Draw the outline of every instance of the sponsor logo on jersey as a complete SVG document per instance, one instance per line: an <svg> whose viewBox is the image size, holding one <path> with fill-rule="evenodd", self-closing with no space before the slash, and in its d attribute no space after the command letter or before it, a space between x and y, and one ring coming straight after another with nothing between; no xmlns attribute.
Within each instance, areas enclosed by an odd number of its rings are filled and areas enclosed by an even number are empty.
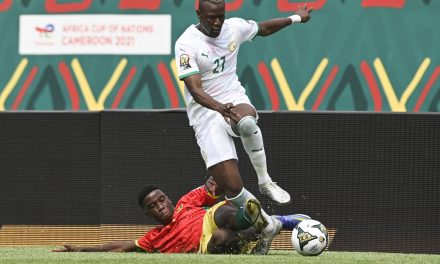
<svg viewBox="0 0 440 264"><path fill-rule="evenodd" d="M182 54L180 57L180 66L181 70L186 70L191 68L190 61L190 59L188 55L186 54Z"/></svg>

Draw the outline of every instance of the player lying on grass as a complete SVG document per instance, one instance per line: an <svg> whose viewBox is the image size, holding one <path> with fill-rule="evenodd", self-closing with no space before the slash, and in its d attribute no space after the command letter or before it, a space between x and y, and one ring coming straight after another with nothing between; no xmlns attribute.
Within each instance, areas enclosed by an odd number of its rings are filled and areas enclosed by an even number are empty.
<svg viewBox="0 0 440 264"><path fill-rule="evenodd" d="M153 219L161 225L156 227L149 231L143 236L136 240L116 241L97 246L82 246L66 245L52 251L59 252L129 252L138 251L168 253L190 253L195 252L217 254L234 254L252 252L258 254L266 254L270 245L264 243L258 244L259 232L268 224L261 214L261 205L256 199L250 199L239 209L231 205L227 201L217 202L215 197L217 185L211 176L204 185L189 192L180 199L175 207L163 191L154 185L146 186L138 195L138 202L145 212L145 214ZM305 215L290 215L288 216L273 216L276 220L282 223L281 227L292 230L300 221L309 217ZM257 241L256 245L252 250L250 241Z"/></svg>

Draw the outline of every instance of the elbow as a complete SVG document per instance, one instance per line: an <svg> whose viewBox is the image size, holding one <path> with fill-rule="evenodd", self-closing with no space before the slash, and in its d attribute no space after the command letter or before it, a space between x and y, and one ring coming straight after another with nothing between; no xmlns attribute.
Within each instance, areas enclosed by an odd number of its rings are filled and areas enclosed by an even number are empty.
<svg viewBox="0 0 440 264"><path fill-rule="evenodd" d="M203 95L197 92L193 92L192 94L191 92L191 95L196 103L197 103L201 104L203 96L201 96Z"/></svg>
<svg viewBox="0 0 440 264"><path fill-rule="evenodd" d="M192 95L193 98L196 103L200 103L200 96L193 94L195 95Z"/></svg>
<svg viewBox="0 0 440 264"><path fill-rule="evenodd" d="M264 37L268 35L267 32L268 31L264 28L260 28L257 34L259 36Z"/></svg>
<svg viewBox="0 0 440 264"><path fill-rule="evenodd" d="M271 35L273 32L266 28L264 28L260 30L258 34L259 36L264 37Z"/></svg>

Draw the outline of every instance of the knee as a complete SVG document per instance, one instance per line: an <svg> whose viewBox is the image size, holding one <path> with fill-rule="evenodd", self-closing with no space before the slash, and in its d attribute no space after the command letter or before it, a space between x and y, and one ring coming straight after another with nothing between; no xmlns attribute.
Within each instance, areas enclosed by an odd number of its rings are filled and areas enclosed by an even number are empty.
<svg viewBox="0 0 440 264"><path fill-rule="evenodd" d="M219 245L229 244L234 238L234 232L231 231L233 230L227 229L217 229L213 234L211 240L214 244Z"/></svg>
<svg viewBox="0 0 440 264"><path fill-rule="evenodd" d="M248 137L258 132L258 128L256 118L252 116L244 116L237 124L237 129L241 137Z"/></svg>
<svg viewBox="0 0 440 264"><path fill-rule="evenodd" d="M223 192L226 196L231 197L235 196L239 194L243 188L243 183L240 174L237 162L236 160L227 160L229 161L224 161L217 164L213 166L208 169L209 173L212 175L218 186Z"/></svg>
<svg viewBox="0 0 440 264"><path fill-rule="evenodd" d="M228 196L226 197L233 197L238 196L242 193L243 189L243 185L238 185L234 186L232 186L224 193Z"/></svg>

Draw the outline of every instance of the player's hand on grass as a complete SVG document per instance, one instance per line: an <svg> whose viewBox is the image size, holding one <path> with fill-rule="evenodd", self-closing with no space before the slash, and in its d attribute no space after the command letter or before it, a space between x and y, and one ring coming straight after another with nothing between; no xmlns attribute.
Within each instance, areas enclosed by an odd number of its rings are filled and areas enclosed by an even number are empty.
<svg viewBox="0 0 440 264"><path fill-rule="evenodd" d="M78 247L72 245L66 244L64 244L62 248L57 248L52 250L52 252L76 252L78 251Z"/></svg>
<svg viewBox="0 0 440 264"><path fill-rule="evenodd" d="M311 17L310 13L313 11L313 8L308 8L306 4L305 5L295 12L295 14L300 16L301 18L301 23L305 23L309 21Z"/></svg>

